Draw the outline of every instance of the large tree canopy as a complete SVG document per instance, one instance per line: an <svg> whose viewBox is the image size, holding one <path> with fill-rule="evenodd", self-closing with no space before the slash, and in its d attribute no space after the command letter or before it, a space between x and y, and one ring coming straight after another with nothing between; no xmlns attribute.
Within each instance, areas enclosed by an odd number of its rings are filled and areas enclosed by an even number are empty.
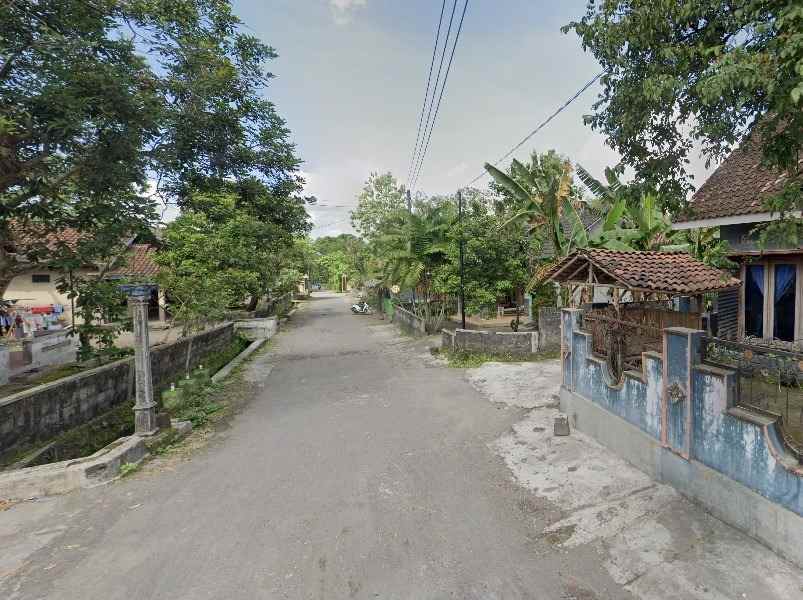
<svg viewBox="0 0 803 600"><path fill-rule="evenodd" d="M358 205L351 213L351 223L358 233L369 242L374 241L382 232L382 226L388 215L407 206L404 186L399 184L395 177L390 172L383 174L371 173L362 191L358 196Z"/></svg>
<svg viewBox="0 0 803 600"><path fill-rule="evenodd" d="M147 196L148 180L154 180L160 192L183 206L200 191L229 192L233 181L247 180L239 199L255 201L255 215L279 211L294 233L304 228L303 204L288 201L300 191L299 163L284 122L262 93L271 77L264 64L276 55L273 49L240 30L240 21L231 11L230 0L174 0L166 3L143 0L10 0L0 10L0 290L19 263L10 224L54 230L73 227L90 239L100 231L144 228L155 220L154 204ZM21 249L27 256L46 257L48 246Z"/></svg>
<svg viewBox="0 0 803 600"><path fill-rule="evenodd" d="M796 173L803 137L803 7L798 0L737 0L590 0L585 17L563 28L575 31L604 68L603 91L588 122L608 137L608 143L622 155L624 162L634 167L641 179L680 199L691 187L687 169L694 139L701 144L704 155L710 160L720 159L757 126L760 130L767 164Z"/></svg>

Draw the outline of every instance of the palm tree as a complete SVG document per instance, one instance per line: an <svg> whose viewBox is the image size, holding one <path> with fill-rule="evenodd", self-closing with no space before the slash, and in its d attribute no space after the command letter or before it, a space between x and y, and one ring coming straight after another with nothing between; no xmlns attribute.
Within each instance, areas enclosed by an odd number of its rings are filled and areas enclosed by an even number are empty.
<svg viewBox="0 0 803 600"><path fill-rule="evenodd" d="M430 330L437 329L444 316L445 306L442 302L440 307L433 312L434 291L433 287L434 275L438 268L447 261L449 246L447 235L454 220L454 209L450 203L420 205L413 213L401 210L394 215L395 227L389 228L390 232L382 236L379 241L386 249L386 259L383 271L383 282L386 287L397 285L403 289L419 290L423 295L422 302L416 302L414 309L424 320Z"/></svg>

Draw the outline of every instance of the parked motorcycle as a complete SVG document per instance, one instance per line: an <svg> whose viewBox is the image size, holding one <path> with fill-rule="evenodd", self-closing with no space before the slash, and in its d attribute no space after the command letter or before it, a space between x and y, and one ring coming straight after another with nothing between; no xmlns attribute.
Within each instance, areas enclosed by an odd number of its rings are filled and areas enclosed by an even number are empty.
<svg viewBox="0 0 803 600"><path fill-rule="evenodd" d="M366 301L362 301L352 305L350 310L355 314L372 314L372 309Z"/></svg>

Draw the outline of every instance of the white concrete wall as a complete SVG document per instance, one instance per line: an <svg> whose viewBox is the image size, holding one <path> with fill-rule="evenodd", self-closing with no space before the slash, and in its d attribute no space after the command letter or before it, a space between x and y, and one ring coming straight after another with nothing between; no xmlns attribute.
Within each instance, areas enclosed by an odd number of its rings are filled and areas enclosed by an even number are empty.
<svg viewBox="0 0 803 600"><path fill-rule="evenodd" d="M57 271L53 271L43 268L29 270L14 277L3 295L4 300L19 299L18 306L42 306L54 304L61 304L65 307L64 319L67 325L71 324L71 308L70 301L66 294L60 293L57 288L57 283L62 274ZM50 275L50 283L33 283L31 278L35 274ZM94 273L89 269L84 269L76 272L76 277Z"/></svg>

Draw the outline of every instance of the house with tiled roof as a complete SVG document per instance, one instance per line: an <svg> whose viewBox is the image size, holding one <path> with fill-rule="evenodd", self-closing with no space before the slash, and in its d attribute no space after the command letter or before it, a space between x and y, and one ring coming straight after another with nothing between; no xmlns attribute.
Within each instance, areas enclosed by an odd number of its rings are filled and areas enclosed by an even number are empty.
<svg viewBox="0 0 803 600"><path fill-rule="evenodd" d="M742 288L720 293L717 304L720 337L735 338L749 337L790 342L803 341L803 246L791 246L770 240L762 248L756 226L779 219L779 215L768 210L765 205L766 199L782 190L788 180L788 174L766 167L762 162L762 148L757 138L749 138L728 156L693 196L687 210L674 220L673 228L679 230L718 227L722 238L729 243L732 258L739 266L739 277L743 283Z"/></svg>
<svg viewBox="0 0 803 600"><path fill-rule="evenodd" d="M4 291L2 299L13 303L14 310L26 314L46 314L48 307L61 316L61 320L66 326L72 323L73 300L58 289L58 281L66 274L32 258L27 269L15 274ZM124 241L124 251L107 264L87 264L72 273L79 276L94 275L137 282L154 283L160 269L153 259L157 248L149 243L140 243L135 237ZM46 247L52 250L59 246L74 249L80 236L75 229L65 229L56 233L47 233L44 237L34 238L36 234L29 229L13 230L15 248L20 256L25 257L25 248L30 247L42 248L44 238ZM156 286L153 291L148 317L155 322L166 320L164 296Z"/></svg>

